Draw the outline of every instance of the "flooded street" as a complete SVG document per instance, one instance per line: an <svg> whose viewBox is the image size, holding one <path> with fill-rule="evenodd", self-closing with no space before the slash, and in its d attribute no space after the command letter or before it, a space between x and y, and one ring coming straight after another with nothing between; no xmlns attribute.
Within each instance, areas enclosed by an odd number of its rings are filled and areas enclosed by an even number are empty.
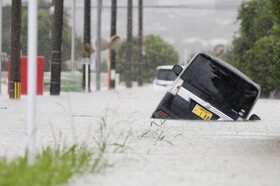
<svg viewBox="0 0 280 186"><path fill-rule="evenodd" d="M280 97L280 60L279 52L280 24L279 0L264 1L260 0L172 0L137 1L129 0L96 1L60 0L1 0L0 9L1 24L0 109L0 185L24 185L105 186L280 186L280 125L279 121L280 99L267 99ZM254 108L248 115L257 114L262 120L254 121L241 121L242 116L245 120L254 103ZM158 77L159 69L169 71L173 69L174 78ZM185 120L173 120L153 119L157 118L185 118ZM210 121L188 119L202 118ZM165 95L167 86L170 86L169 92ZM255 104L255 99L262 96ZM224 121L230 119L239 121Z"/></svg>
<svg viewBox="0 0 280 186"><path fill-rule="evenodd" d="M94 146L93 136L100 135L100 124L105 123L106 131L102 134L108 137L108 149L104 156L112 166L98 174L91 174L79 175L73 178L68 185L214 185L279 185L280 179L279 171L280 135L279 117L277 112L280 108L279 100L260 99L257 103L253 112L259 115L262 120L254 122L226 122L216 121L212 122L194 121L157 120L149 118L163 95L163 92L154 92L151 85L147 85L141 88L135 86L132 90L121 87L114 91L107 91L103 90L99 92L94 91L90 93L62 93L60 97L50 96L46 93L42 96L37 97L37 113L36 138L38 151L44 146L61 144L66 145L74 143L85 143L90 146ZM27 99L23 96L21 100L13 101L9 100L8 96L0 96L1 110L0 153L9 157L23 154L26 144L26 109ZM124 144L121 149L116 150L115 143Z"/></svg>

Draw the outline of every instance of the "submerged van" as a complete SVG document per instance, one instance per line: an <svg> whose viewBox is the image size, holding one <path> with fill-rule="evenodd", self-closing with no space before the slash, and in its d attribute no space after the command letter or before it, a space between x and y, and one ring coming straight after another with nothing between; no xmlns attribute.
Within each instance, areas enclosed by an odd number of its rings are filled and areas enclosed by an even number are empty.
<svg viewBox="0 0 280 186"><path fill-rule="evenodd" d="M162 66L158 66L156 69L155 75L153 81L153 89L156 91L164 91L166 92L170 87L173 83L177 77L176 73L173 70L173 65L164 65Z"/></svg>
<svg viewBox="0 0 280 186"><path fill-rule="evenodd" d="M215 57L201 51L200 53L196 54L184 69L180 66L176 65L173 68L174 73L178 76L157 107L153 113L151 118L176 119L190 119L213 120L249 120L257 120L260 118L256 115L252 115L249 119L249 115L260 95L260 86L254 82L238 70L227 63Z"/></svg>

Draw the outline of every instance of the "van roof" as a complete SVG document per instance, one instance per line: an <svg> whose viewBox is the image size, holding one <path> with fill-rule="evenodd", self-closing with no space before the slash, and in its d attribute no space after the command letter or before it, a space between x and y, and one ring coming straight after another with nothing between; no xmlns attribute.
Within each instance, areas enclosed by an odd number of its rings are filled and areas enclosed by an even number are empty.
<svg viewBox="0 0 280 186"><path fill-rule="evenodd" d="M172 70L174 65L161 65L163 66L159 66L158 65L157 70L159 69L163 69Z"/></svg>

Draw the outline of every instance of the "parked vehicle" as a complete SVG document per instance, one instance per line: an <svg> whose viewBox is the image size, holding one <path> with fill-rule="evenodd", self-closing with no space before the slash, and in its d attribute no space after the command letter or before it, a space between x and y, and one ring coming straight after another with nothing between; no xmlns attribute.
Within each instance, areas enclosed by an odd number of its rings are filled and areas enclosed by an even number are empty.
<svg viewBox="0 0 280 186"><path fill-rule="evenodd" d="M155 91L167 91L170 87L174 81L177 77L177 76L173 70L173 65L167 65L163 66L158 66L156 70L155 76L153 80L153 87Z"/></svg>
<svg viewBox="0 0 280 186"><path fill-rule="evenodd" d="M157 107L153 113L151 118L176 119L192 119L215 120L249 120L256 120L261 119L256 115L252 115L249 119L249 115L260 95L260 86L254 82L238 70L222 60L203 52L200 52L194 56L185 68L175 65L173 68L174 73L178 76Z"/></svg>

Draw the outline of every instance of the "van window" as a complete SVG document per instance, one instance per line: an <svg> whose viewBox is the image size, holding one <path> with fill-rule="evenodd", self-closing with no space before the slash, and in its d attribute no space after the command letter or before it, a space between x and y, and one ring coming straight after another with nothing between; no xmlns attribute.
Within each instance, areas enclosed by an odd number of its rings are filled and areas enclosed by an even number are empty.
<svg viewBox="0 0 280 186"><path fill-rule="evenodd" d="M156 73L156 77L158 80L162 80L173 81L177 78L176 74L174 73L172 69L158 69Z"/></svg>
<svg viewBox="0 0 280 186"><path fill-rule="evenodd" d="M234 119L237 119L239 115L243 117L247 116L255 100L258 95L258 90L255 86L248 82L237 74L222 65L216 61L205 57L202 55L198 55L195 59L184 72L181 77L184 81L182 86L190 91L205 101L209 102L212 105Z"/></svg>

